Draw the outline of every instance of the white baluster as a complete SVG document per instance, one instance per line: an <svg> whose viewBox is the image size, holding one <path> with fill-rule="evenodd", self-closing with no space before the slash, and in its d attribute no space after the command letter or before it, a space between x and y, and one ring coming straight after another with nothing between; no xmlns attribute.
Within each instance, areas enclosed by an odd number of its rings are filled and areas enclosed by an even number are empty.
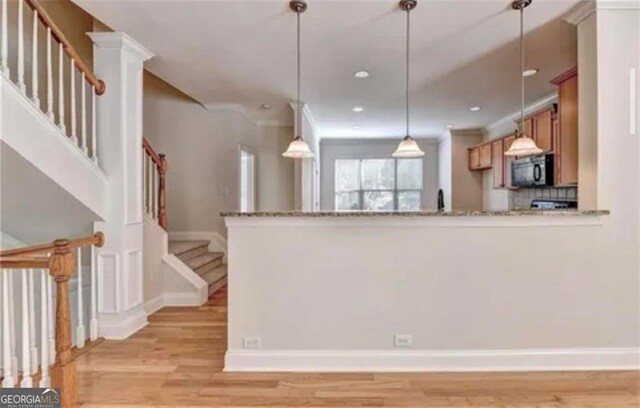
<svg viewBox="0 0 640 408"><path fill-rule="evenodd" d="M55 349L54 329L55 327L54 315L53 300L54 293L53 278L48 274L47 283L47 292L48 326L47 324L48 330L48 341L49 357L48 361L52 362L55 361L56 354Z"/></svg>
<svg viewBox="0 0 640 408"><path fill-rule="evenodd" d="M96 262L95 247L91 245L90 249L91 263L91 308L90 312L91 316L90 325L90 339L93 341L98 338L98 330L97 307L97 279Z"/></svg>
<svg viewBox="0 0 640 408"><path fill-rule="evenodd" d="M150 174L150 163L149 165L150 158L147 152L143 148L144 156L144 182L145 202L145 206L146 212L148 215L151 211L150 202L150 178L149 180Z"/></svg>
<svg viewBox="0 0 640 408"><path fill-rule="evenodd" d="M92 109L91 107L92 114L92 118L91 123L92 129L91 133L92 137L92 158L95 163L98 164L97 146L97 142L96 129L97 129L96 122L96 99L95 86L92 85L91 89L92 101Z"/></svg>
<svg viewBox="0 0 640 408"><path fill-rule="evenodd" d="M8 0L2 0L2 22L1 27L2 33L2 37L0 49L0 66L3 74L9 79L8 53L8 27L7 6Z"/></svg>
<svg viewBox="0 0 640 408"><path fill-rule="evenodd" d="M85 335L83 302L82 281L82 252L81 248L77 248L76 272L77 276L77 308L78 322L76 332L76 342L78 348L83 348L85 343Z"/></svg>
<svg viewBox="0 0 640 408"><path fill-rule="evenodd" d="M64 105L64 65L63 61L64 53L64 48L62 43L59 43L59 55L58 66L59 70L58 75L58 100L59 128L66 134L66 129L64 121L65 112Z"/></svg>
<svg viewBox="0 0 640 408"><path fill-rule="evenodd" d="M49 315L48 310L48 292L47 288L48 284L48 270L44 269L43 268L41 276L41 293L40 306L41 320L40 343L41 347L40 351L41 375L41 379L39 385L42 388L50 386L49 371L49 365L50 357L49 359L48 326Z"/></svg>
<svg viewBox="0 0 640 408"><path fill-rule="evenodd" d="M32 269L28 270L29 280L29 319L30 327L29 331L30 337L30 349L31 371L32 375L36 373L38 369L38 357L36 325L36 310L35 275L36 271Z"/></svg>
<svg viewBox="0 0 640 408"><path fill-rule="evenodd" d="M10 334L11 362L12 374L13 378L17 381L18 377L18 362L16 344L16 320L14 292L15 290L13 275L14 270L8 270L9 276L8 280L9 282L9 310L10 318L9 316Z"/></svg>
<svg viewBox="0 0 640 408"><path fill-rule="evenodd" d="M36 10L34 10L33 15L33 27L32 54L32 68L31 72L32 80L32 100L37 107L40 108L40 102L38 92L38 14Z"/></svg>
<svg viewBox="0 0 640 408"><path fill-rule="evenodd" d="M71 113L70 117L71 123L71 140L75 146L78 146L78 141L76 127L77 129L76 106L76 81L74 61L72 58L69 58L70 64L70 97L71 107L70 105Z"/></svg>
<svg viewBox="0 0 640 408"><path fill-rule="evenodd" d="M87 144L87 134L86 111L86 79L85 74L86 73L82 72L81 79L81 148L86 155L88 151Z"/></svg>
<svg viewBox="0 0 640 408"><path fill-rule="evenodd" d="M9 294L11 290L9 287L9 270L0 270L2 277L2 334L3 338L2 347L2 354L3 372L4 378L2 382L2 387L5 388L13 387L15 384L15 377L13 377L12 355L10 348L11 344L10 309ZM4 9L6 16L6 6Z"/></svg>
<svg viewBox="0 0 640 408"><path fill-rule="evenodd" d="M18 86L20 90L23 94L26 93L26 87L24 79L24 10L24 1L20 0L18 2Z"/></svg>
<svg viewBox="0 0 640 408"><path fill-rule="evenodd" d="M55 121L53 110L53 79L52 56L52 44L51 46L52 39L51 28L47 27L46 44L46 54L47 62L46 60L47 70L47 115L52 122Z"/></svg>
<svg viewBox="0 0 640 408"><path fill-rule="evenodd" d="M31 370L30 353L30 336L29 331L30 327L29 314L28 270L21 270L22 280L21 291L22 303L21 313L22 323L22 336L21 340L22 345L21 349L22 355L22 380L20 384L21 388L31 388L33 385L32 379L30 374Z"/></svg>

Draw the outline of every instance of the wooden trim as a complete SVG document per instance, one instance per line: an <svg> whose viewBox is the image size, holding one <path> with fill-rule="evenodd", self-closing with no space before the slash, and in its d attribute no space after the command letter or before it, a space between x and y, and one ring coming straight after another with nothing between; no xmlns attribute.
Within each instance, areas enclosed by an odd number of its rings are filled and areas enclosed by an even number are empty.
<svg viewBox="0 0 640 408"><path fill-rule="evenodd" d="M555 85L559 85L563 82L577 75L578 74L577 67L575 67L568 70L550 81L550 83Z"/></svg>
<svg viewBox="0 0 640 408"><path fill-rule="evenodd" d="M12 257L26 255L31 255L40 253L53 252L56 248L55 242L62 241L66 241L66 242L70 249L92 245L99 247L103 246L105 239L103 232L98 232L91 236L81 238L73 240L58 240L53 243L22 248L2 251L0 251L0 257Z"/></svg>
<svg viewBox="0 0 640 408"><path fill-rule="evenodd" d="M49 258L16 257L0 257L0 268L12 269L17 268L26 268L47 269L49 266Z"/></svg>
<svg viewBox="0 0 640 408"><path fill-rule="evenodd" d="M150 143L146 138L143 138L143 148L152 159L155 164L158 165L160 164L161 160L160 154L157 153Z"/></svg>
<svg viewBox="0 0 640 408"><path fill-rule="evenodd" d="M50 29L53 36L59 43L63 44L63 48L68 57L74 61L74 63L79 70L85 74L85 79L94 87L96 95L103 95L106 89L106 85L102 80L98 79L83 61L77 52L58 27L38 0L25 0L26 4L38 13L38 17L43 24Z"/></svg>

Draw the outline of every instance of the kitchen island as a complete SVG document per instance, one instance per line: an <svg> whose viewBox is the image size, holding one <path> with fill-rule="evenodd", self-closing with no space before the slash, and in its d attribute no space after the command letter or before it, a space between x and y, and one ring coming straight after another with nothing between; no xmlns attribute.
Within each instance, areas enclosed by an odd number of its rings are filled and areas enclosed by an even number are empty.
<svg viewBox="0 0 640 408"><path fill-rule="evenodd" d="M609 211L524 211L379 213L375 212L323 212L223 213L228 229L229 287L229 335L225 369L229 371L366 371L501 370L624 367L638 363L637 349L632 348L638 328L637 295L637 261L629 262L628 252L636 240L611 246L615 229L608 227ZM620 261L623 251L627 261Z"/></svg>

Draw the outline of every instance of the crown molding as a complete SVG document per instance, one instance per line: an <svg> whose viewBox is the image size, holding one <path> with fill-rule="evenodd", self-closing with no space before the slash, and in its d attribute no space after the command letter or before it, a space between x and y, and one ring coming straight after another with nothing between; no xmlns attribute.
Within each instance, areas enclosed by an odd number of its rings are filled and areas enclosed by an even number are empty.
<svg viewBox="0 0 640 408"><path fill-rule="evenodd" d="M578 3L575 7L570 10L564 18L565 21L569 23L574 25L578 25L582 21L590 15L595 12L596 8L596 0L583 0Z"/></svg>

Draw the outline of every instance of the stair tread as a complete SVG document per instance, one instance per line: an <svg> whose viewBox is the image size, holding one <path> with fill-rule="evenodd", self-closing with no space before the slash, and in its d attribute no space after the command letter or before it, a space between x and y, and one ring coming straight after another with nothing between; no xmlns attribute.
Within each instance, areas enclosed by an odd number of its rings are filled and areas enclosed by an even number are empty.
<svg viewBox="0 0 640 408"><path fill-rule="evenodd" d="M202 278L206 281L208 285L211 285L226 277L227 276L226 269L220 268L218 268L218 269L208 272L202 275Z"/></svg>
<svg viewBox="0 0 640 408"><path fill-rule="evenodd" d="M221 252L207 252L207 253L191 258L185 262L188 267L193 270L197 269L207 264L215 261L221 259L225 254Z"/></svg>
<svg viewBox="0 0 640 408"><path fill-rule="evenodd" d="M169 241L169 253L177 256L203 246L209 245L210 241L206 240L182 240L178 241Z"/></svg>

